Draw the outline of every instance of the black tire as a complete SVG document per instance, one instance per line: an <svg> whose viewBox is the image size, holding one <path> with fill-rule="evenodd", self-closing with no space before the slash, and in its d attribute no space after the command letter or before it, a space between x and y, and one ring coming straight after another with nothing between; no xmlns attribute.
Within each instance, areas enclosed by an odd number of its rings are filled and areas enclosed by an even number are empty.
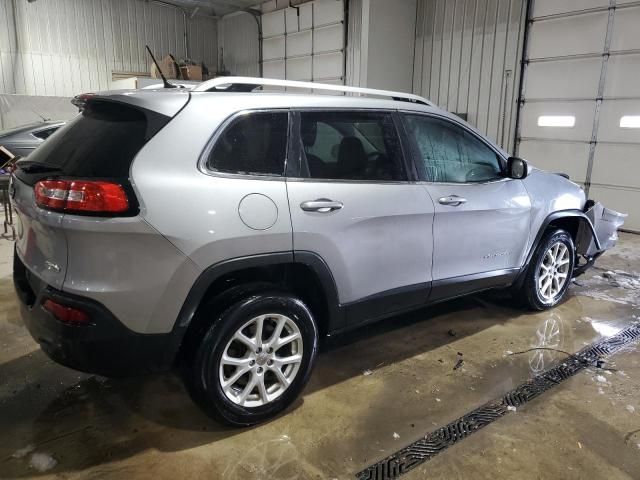
<svg viewBox="0 0 640 480"><path fill-rule="evenodd" d="M224 424L235 426L248 426L263 422L275 416L286 408L298 397L308 380L317 356L318 342L318 331L311 312L303 302L294 296L281 292L271 291L257 294L236 302L222 313L207 329L184 371L186 384L193 398L208 414ZM280 314L285 315L294 322L300 332L302 340L302 360L291 383L279 397L264 405L249 408L233 402L224 392L219 375L222 356L226 347L238 329L252 319L264 314Z"/></svg>
<svg viewBox="0 0 640 480"><path fill-rule="evenodd" d="M525 306L533 310L542 311L552 308L562 301L565 296L573 275L573 271L575 260L575 250L573 241L571 235L563 229L555 229L547 232L541 240L532 258L528 267L521 287L518 293ZM557 243L561 243L567 247L568 251L569 263L566 280L558 293L549 298L545 298L541 293L538 287L539 275L542 263L548 250Z"/></svg>

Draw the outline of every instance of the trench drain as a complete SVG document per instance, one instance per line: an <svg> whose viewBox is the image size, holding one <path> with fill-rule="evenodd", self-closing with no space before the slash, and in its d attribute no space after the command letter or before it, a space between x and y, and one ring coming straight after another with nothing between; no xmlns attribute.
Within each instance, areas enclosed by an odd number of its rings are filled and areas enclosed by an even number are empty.
<svg viewBox="0 0 640 480"><path fill-rule="evenodd" d="M626 345L640 338L640 322L621 331L617 334L592 344L566 359L556 366L534 377L497 399L493 400L450 423L430 433L392 455L370 466L355 475L358 480L380 480L395 479L424 463L463 439L509 413L512 409L528 402L589 366L594 366L603 357L616 352Z"/></svg>

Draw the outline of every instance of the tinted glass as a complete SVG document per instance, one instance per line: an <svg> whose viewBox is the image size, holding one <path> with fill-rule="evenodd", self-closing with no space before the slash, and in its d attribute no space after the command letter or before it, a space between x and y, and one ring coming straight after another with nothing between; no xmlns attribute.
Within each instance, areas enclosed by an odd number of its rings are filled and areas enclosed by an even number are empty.
<svg viewBox="0 0 640 480"><path fill-rule="evenodd" d="M33 135L38 138L44 140L46 139L54 133L59 127L53 127L53 128L37 131L39 132L34 132Z"/></svg>
<svg viewBox="0 0 640 480"><path fill-rule="evenodd" d="M90 102L80 115L49 137L47 141L29 155L29 161L45 163L60 168L63 175L83 177L128 177L131 163L134 157L155 132L148 128L148 118L144 111L121 104L106 102ZM163 117L164 124L169 121L169 117Z"/></svg>
<svg viewBox="0 0 640 480"><path fill-rule="evenodd" d="M253 113L239 117L219 136L207 162L207 167L212 170L228 173L283 175L286 154L288 123L288 113L284 112L276 113Z"/></svg>
<svg viewBox="0 0 640 480"><path fill-rule="evenodd" d="M406 180L399 141L391 115L382 113L340 112L301 112L301 123L300 127L302 176L311 178L326 179L388 181Z"/></svg>
<svg viewBox="0 0 640 480"><path fill-rule="evenodd" d="M423 176L427 181L440 182L465 183L490 181L501 177L501 167L498 155L490 148L473 135L462 128L450 122L426 116L412 115L406 115L407 131L414 137L418 147L420 158L417 167L422 170Z"/></svg>

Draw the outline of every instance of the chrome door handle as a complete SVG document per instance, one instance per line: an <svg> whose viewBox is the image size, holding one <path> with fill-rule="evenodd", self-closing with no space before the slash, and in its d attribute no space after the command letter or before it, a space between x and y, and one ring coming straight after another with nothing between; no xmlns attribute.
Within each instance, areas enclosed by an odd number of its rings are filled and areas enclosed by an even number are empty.
<svg viewBox="0 0 640 480"><path fill-rule="evenodd" d="M308 212L329 213L343 208L343 203L338 201L334 201L327 199L318 199L313 201L306 201L300 204L301 209Z"/></svg>
<svg viewBox="0 0 640 480"><path fill-rule="evenodd" d="M448 196L439 198L439 203L443 205L454 206L458 206L463 204L467 202L468 201L464 198L456 195L452 195Z"/></svg>

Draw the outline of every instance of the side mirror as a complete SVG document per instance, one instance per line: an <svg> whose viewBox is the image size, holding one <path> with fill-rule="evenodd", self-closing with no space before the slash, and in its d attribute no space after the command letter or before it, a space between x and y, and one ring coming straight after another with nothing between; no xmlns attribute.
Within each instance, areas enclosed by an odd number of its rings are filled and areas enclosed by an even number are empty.
<svg viewBox="0 0 640 480"><path fill-rule="evenodd" d="M514 179L525 179L528 173L528 169L527 162L521 158L515 157L510 157L507 162L507 177Z"/></svg>

